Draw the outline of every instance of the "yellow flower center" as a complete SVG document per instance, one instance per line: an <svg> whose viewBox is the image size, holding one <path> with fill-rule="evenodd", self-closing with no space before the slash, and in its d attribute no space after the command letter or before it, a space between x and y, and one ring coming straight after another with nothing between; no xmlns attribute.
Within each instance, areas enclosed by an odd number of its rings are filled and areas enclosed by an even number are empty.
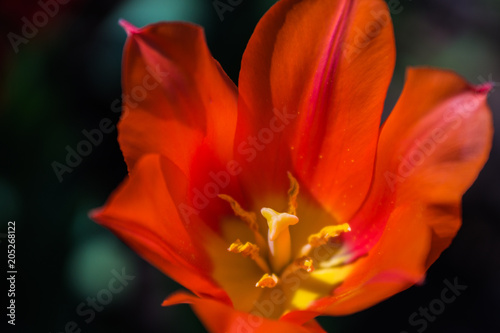
<svg viewBox="0 0 500 333"><path fill-rule="evenodd" d="M343 233L352 231L348 223L326 226L316 233L311 234L308 238L307 242L295 256L292 255L292 242L289 228L299 222L297 215L297 199L299 191L299 183L289 172L290 188L288 192L288 211L281 213L266 207L261 209L262 216L266 219L268 228L267 243L260 233L256 213L245 211L232 197L223 194L218 196L229 203L235 215L247 224L254 234L255 244L250 242L243 243L238 239L229 246L228 251L248 257L254 261L263 271L263 276L254 286L264 288L273 288L289 275L300 270L310 273L314 272L316 264L310 254L314 249L329 245L331 240ZM330 267L335 260L329 260L321 263L321 268Z"/></svg>

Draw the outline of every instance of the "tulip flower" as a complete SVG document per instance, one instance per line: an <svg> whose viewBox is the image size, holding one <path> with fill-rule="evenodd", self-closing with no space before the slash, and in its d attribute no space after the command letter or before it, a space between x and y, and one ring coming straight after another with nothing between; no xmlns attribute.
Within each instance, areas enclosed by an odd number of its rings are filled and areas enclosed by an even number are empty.
<svg viewBox="0 0 500 333"><path fill-rule="evenodd" d="M210 54L201 27L186 23L157 23L139 29L121 20L128 35L123 58L124 113L118 127L118 140L130 173L104 206L90 214L94 220L110 229L149 262L188 290L169 296L163 304L189 303L210 332L302 332L323 331L313 318L322 315L345 315L363 310L423 280L426 270L450 244L461 224L461 197L474 181L488 157L492 140L492 119L486 100L491 84L473 86L451 71L426 68L409 69L400 99L381 128L380 120L395 61L395 45L389 10L382 0L282 0L272 7L258 23L243 56L237 87Z"/></svg>

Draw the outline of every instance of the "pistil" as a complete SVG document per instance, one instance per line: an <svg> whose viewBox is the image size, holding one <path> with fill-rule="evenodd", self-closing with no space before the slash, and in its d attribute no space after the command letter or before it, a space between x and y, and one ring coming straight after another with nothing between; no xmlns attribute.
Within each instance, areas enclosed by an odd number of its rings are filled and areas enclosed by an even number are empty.
<svg viewBox="0 0 500 333"><path fill-rule="evenodd" d="M299 221L296 216L288 213L279 213L269 208L261 208L261 214L266 218L269 228L268 235L269 257L272 270L278 273L291 261L291 244L290 233L288 227L295 224Z"/></svg>

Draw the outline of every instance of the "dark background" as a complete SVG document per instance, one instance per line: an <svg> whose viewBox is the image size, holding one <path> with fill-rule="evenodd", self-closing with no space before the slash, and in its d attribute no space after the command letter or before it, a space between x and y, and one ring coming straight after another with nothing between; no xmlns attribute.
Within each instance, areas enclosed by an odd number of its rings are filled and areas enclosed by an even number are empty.
<svg viewBox="0 0 500 333"><path fill-rule="evenodd" d="M209 47L232 79L236 82L242 53L257 21L275 1L269 0L244 0L221 20L209 0L141 0L116 1L72 0L62 6L16 53L7 36L10 31L21 36L24 16L30 20L41 8L37 1L1 1L0 89L0 233L7 233L7 221L16 220L16 327L7 326L11 332L63 332L68 322L74 321L83 332L171 332L204 331L203 327L187 305L164 308L159 305L165 297L180 287L140 258L108 231L89 220L87 214L90 209L100 206L126 175L126 168L116 140L116 130L104 135L103 141L69 173L65 173L60 183L51 165L55 161L65 164L66 145L74 149L84 137L82 131L96 129L103 118L110 118L115 125L120 117L110 105L121 96L120 79L121 54L126 35L116 22L121 17L138 26L163 20L181 20L195 22L205 27ZM500 138L497 134L489 161L476 182L464 197L463 226L451 246L431 268L425 283L403 292L376 306L357 314L341 318L323 317L318 320L330 332L416 332L421 326L411 326L408 318L414 312L440 298L445 279L451 282L455 279L468 288L426 327L426 332L498 332L500 305L500 225L500 179L499 174ZM398 55L396 69L387 100L387 111L395 104L403 85L405 67L427 65L453 69L476 85L488 80L500 81L500 0L400 0L401 13L393 15ZM108 287L113 269L136 277L87 323L76 311L78 306ZM1 325L6 325L6 282L7 240L0 237L1 301ZM488 96L495 119L496 128L500 128L500 86Z"/></svg>

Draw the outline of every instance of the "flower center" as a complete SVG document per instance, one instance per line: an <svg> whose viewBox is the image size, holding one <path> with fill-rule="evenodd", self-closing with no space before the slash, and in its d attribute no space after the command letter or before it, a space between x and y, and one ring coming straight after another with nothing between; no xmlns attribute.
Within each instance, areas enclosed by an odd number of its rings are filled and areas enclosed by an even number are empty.
<svg viewBox="0 0 500 333"><path fill-rule="evenodd" d="M326 226L318 232L310 235L307 242L301 249L297 256L292 256L292 242L289 227L298 223L297 211L297 199L299 191L299 185L296 179L289 172L290 188L288 192L288 211L283 213L265 207L261 209L262 216L266 219L268 228L267 243L259 231L256 214L245 210L230 196L223 194L218 196L229 203L235 215L248 225L255 237L255 244L250 242L243 243L238 239L230 245L227 250L250 258L261 268L264 273L261 279L256 282L256 287L272 288L279 284L282 279L298 270L303 270L308 273L314 271L316 262L309 255L316 247L329 246L330 240L345 232L351 231L349 224L331 225Z"/></svg>

